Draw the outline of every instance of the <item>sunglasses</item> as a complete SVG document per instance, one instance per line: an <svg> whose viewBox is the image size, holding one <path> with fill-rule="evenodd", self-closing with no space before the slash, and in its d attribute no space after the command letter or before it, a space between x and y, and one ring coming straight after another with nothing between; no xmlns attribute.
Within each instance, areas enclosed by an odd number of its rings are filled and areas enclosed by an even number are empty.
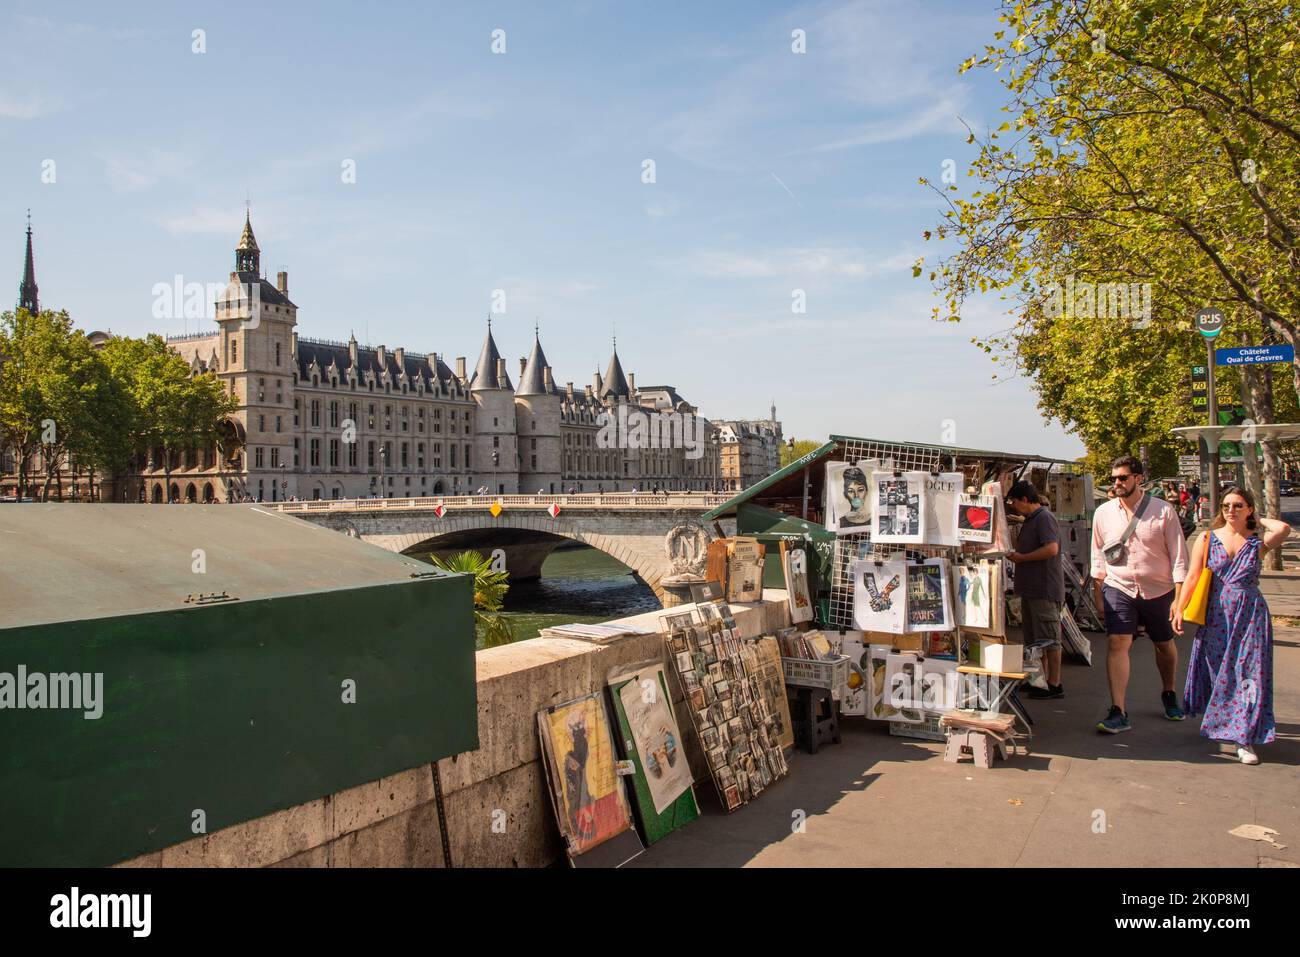
<svg viewBox="0 0 1300 957"><path fill-rule="evenodd" d="M1113 483L1120 482L1124 482L1134 477L1133 475L1111 475L1110 479Z"/></svg>
<svg viewBox="0 0 1300 957"><path fill-rule="evenodd" d="M1247 508L1247 505L1239 503L1226 503L1222 505L1222 510L1226 511L1243 510Z"/></svg>

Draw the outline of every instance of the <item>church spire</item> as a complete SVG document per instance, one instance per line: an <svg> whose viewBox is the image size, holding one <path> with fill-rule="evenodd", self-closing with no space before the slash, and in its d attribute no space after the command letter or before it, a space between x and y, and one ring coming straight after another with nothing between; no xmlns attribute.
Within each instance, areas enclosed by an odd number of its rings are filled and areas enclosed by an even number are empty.
<svg viewBox="0 0 1300 957"><path fill-rule="evenodd" d="M24 309L35 316L39 311L38 289L35 277L30 209L28 212L28 217L26 233L26 248L23 278L20 287L20 296L17 308Z"/></svg>
<svg viewBox="0 0 1300 957"><path fill-rule="evenodd" d="M240 273L251 274L253 279L257 279L260 275L260 251L251 226L251 210L246 210L246 221L235 254L235 272Z"/></svg>

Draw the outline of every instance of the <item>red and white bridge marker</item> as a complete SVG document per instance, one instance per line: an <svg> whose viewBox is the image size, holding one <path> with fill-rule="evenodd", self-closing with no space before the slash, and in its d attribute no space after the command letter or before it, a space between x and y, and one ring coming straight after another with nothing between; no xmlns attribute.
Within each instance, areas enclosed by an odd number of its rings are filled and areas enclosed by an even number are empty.
<svg viewBox="0 0 1300 957"><path fill-rule="evenodd" d="M553 519L557 517L561 510L560 506L554 502L547 510Z"/></svg>

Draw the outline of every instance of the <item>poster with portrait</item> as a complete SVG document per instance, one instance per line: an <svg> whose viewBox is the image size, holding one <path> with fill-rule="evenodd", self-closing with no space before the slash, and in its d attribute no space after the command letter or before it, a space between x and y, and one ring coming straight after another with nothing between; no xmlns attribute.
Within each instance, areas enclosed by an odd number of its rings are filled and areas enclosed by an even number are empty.
<svg viewBox="0 0 1300 957"><path fill-rule="evenodd" d="M957 593L957 616L960 627L986 629L991 626L991 610L993 601L992 582L992 564L987 559L972 563L962 563L955 566Z"/></svg>
<svg viewBox="0 0 1300 957"><path fill-rule="evenodd" d="M544 765L559 829L566 842L570 857L575 858L632 828L631 814L622 783L616 775L616 758L610 730L600 693L593 694L542 710L537 714Z"/></svg>
<svg viewBox="0 0 1300 957"><path fill-rule="evenodd" d="M923 523L926 544L946 546L958 546L961 541L958 532L958 503L963 494L965 478L962 472L926 474L924 481L924 492L922 500L925 513Z"/></svg>
<svg viewBox="0 0 1300 957"><path fill-rule="evenodd" d="M780 552L791 622L795 624L812 620L814 616L808 581L807 552L803 547L790 547L783 540L780 544Z"/></svg>
<svg viewBox="0 0 1300 957"><path fill-rule="evenodd" d="M907 630L906 603L906 562L900 557L881 562L859 559L850 563L850 573L853 579L854 626L860 630L900 634Z"/></svg>
<svg viewBox="0 0 1300 957"><path fill-rule="evenodd" d="M868 475L859 465L849 462L831 461L826 463L825 496L825 526L828 531L838 534L852 534L865 533L871 531L871 503L868 496Z"/></svg>
<svg viewBox="0 0 1300 957"><path fill-rule="evenodd" d="M963 542L991 543L993 539L993 523L996 506L995 496L983 494L962 494L959 498L957 508L957 537Z"/></svg>
<svg viewBox="0 0 1300 957"><path fill-rule="evenodd" d="M929 474L922 472L907 472L896 475L892 472L876 471L871 475L871 493L873 505L872 541L876 543L922 543L924 539L924 484Z"/></svg>
<svg viewBox="0 0 1300 957"><path fill-rule="evenodd" d="M942 558L930 558L921 563L908 564L906 571L906 609L907 631L948 631L954 627L954 618L948 586L948 562Z"/></svg>
<svg viewBox="0 0 1300 957"><path fill-rule="evenodd" d="M662 815L683 793L691 790L692 776L681 745L681 735L669 707L662 665L654 664L640 669L616 688L621 712L626 718L634 744L638 764L643 769L655 812Z"/></svg>

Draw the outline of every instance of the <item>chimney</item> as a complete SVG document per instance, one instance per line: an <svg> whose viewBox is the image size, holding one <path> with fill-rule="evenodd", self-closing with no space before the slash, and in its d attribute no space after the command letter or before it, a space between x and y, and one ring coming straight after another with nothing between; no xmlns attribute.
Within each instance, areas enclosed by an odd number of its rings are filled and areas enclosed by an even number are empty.
<svg viewBox="0 0 1300 957"><path fill-rule="evenodd" d="M593 399L593 387L589 385L585 387L585 397L589 400Z"/></svg>
<svg viewBox="0 0 1300 957"><path fill-rule="evenodd" d="M394 352L394 357L399 368L403 371L405 370L404 363L404 347L397 347Z"/></svg>
<svg viewBox="0 0 1300 957"><path fill-rule="evenodd" d="M428 363L434 377L437 377L438 364L439 358L437 353L429 353L426 357Z"/></svg>
<svg viewBox="0 0 1300 957"><path fill-rule="evenodd" d="M381 370L381 371L386 368L386 350L384 345L380 344L377 348L376 352L377 362Z"/></svg>
<svg viewBox="0 0 1300 957"><path fill-rule="evenodd" d="M550 366L545 366L543 370L544 389L549 393L554 391L555 389L552 372Z"/></svg>
<svg viewBox="0 0 1300 957"><path fill-rule="evenodd" d="M522 382L526 366L526 360L524 357L520 357L519 362L519 375Z"/></svg>
<svg viewBox="0 0 1300 957"><path fill-rule="evenodd" d="M630 392L635 393L636 389L635 380L635 373L629 373L627 377L628 378L629 390Z"/></svg>
<svg viewBox="0 0 1300 957"><path fill-rule="evenodd" d="M566 383L566 390L567 396L570 402L574 401L575 396L574 389L574 385L571 381Z"/></svg>
<svg viewBox="0 0 1300 957"><path fill-rule="evenodd" d="M507 376L506 364L504 358L498 358L497 363L497 376L499 387L503 387Z"/></svg>
<svg viewBox="0 0 1300 957"><path fill-rule="evenodd" d="M466 357L457 357L456 362L456 376L462 381L466 379Z"/></svg>
<svg viewBox="0 0 1300 957"><path fill-rule="evenodd" d="M358 345L355 338L351 338L348 345L350 361L352 366L356 366L358 359Z"/></svg>
<svg viewBox="0 0 1300 957"><path fill-rule="evenodd" d="M277 289L283 294L287 296L288 295L287 282L287 271L279 271L277 274Z"/></svg>

